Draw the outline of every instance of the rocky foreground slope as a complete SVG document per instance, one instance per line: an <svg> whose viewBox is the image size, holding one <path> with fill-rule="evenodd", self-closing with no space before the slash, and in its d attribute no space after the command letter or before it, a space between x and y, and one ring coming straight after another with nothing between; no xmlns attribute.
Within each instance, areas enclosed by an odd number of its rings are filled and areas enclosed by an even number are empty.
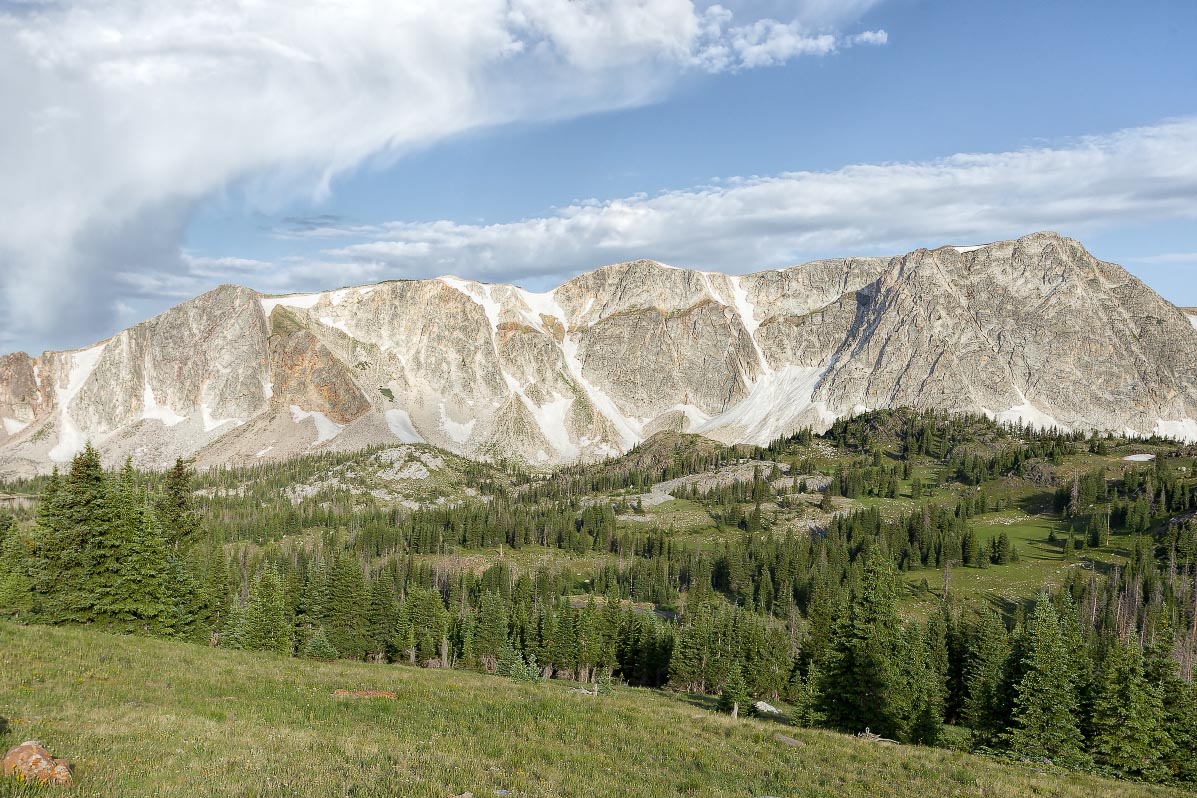
<svg viewBox="0 0 1197 798"><path fill-rule="evenodd" d="M614 455L661 429L698 432L723 441L764 442L804 427L826 428L837 416L897 405L973 412L1043 426L1197 437L1197 318L1165 301L1119 266L1097 260L1077 242L1048 232L984 246L920 249L900 257L827 260L740 276L680 269L645 260L602 267L544 293L447 277L393 282L302 295L266 296L240 286L225 285L83 350L0 357L0 472L27 473L67 460L90 438L114 463L130 455L139 466L162 467L178 456L195 456L201 464L283 457L324 448L354 449L377 443L428 442L471 457L512 457L547 464Z"/></svg>

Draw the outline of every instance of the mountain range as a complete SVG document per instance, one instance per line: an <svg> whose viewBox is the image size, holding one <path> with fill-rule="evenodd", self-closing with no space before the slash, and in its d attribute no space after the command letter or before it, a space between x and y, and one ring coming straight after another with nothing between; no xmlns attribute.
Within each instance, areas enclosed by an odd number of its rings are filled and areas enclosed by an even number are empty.
<svg viewBox="0 0 1197 798"><path fill-rule="evenodd" d="M1119 266L1096 259L1074 240L1043 232L993 244L919 249L902 256L832 259L739 276L679 268L643 260L601 267L543 293L450 277L398 281L305 294L265 295L243 286L224 285L84 349L0 357L0 474L30 474L68 460L90 439L113 464L130 456L138 467L161 468L184 456L202 465L255 462L327 449L348 450L379 444L427 442L472 458L512 458L543 466L614 455L663 430L695 432L726 442L761 443L806 427L823 430L837 418L870 409L903 406L985 414L998 420L1067 429L1170 435L1197 441L1197 315L1173 306Z"/></svg>

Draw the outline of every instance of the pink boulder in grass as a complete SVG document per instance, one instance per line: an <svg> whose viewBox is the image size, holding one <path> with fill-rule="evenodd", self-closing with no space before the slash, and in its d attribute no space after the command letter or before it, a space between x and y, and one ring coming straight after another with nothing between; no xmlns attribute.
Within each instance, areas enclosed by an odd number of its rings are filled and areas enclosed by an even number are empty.
<svg viewBox="0 0 1197 798"><path fill-rule="evenodd" d="M0 773L5 777L14 777L22 781L44 785L70 785L73 781L73 773L71 765L65 760L54 758L38 741L26 741L8 751L0 762Z"/></svg>

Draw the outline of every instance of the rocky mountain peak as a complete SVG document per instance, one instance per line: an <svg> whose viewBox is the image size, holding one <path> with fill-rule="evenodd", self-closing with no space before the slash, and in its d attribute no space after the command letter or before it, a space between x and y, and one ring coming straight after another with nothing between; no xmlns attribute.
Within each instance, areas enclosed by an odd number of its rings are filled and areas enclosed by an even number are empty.
<svg viewBox="0 0 1197 798"><path fill-rule="evenodd" d="M543 292L453 277L388 282L312 293L271 296L226 284L83 350L0 357L0 468L12 473L32 473L69 458L90 438L112 463L131 455L139 465L162 468L178 456L195 456L201 464L280 458L322 448L351 449L379 443L432 443L471 457L513 457L542 465L615 455L660 430L697 432L719 440L760 442L866 409L900 406L983 413L1009 422L1197 437L1197 313L1175 308L1118 266L1097 260L1073 239L1042 231L1012 241L921 249L893 258L832 259L741 275L677 268L646 259L604 266Z"/></svg>

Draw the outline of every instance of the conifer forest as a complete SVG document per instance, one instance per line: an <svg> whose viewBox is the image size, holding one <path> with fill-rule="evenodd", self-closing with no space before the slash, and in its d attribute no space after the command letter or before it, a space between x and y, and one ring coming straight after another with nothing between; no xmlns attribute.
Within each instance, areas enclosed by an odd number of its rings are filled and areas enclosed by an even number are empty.
<svg viewBox="0 0 1197 798"><path fill-rule="evenodd" d="M388 450L316 455L280 463L198 470L182 460L165 473L106 467L90 445L53 475L6 484L7 494L32 497L0 518L0 615L18 624L83 625L104 631L323 662L350 660L388 667L461 669L514 681L565 680L597 693L623 685L712 698L712 708L737 715L783 711L790 723L926 746L943 746L1144 782L1197 785L1197 447L1166 438L1130 439L1003 426L982 417L894 410L840 420L822 436L806 431L763 446L727 446L693 436L662 432L619 458L549 471L435 455L442 467L402 500L377 489Z"/></svg>

